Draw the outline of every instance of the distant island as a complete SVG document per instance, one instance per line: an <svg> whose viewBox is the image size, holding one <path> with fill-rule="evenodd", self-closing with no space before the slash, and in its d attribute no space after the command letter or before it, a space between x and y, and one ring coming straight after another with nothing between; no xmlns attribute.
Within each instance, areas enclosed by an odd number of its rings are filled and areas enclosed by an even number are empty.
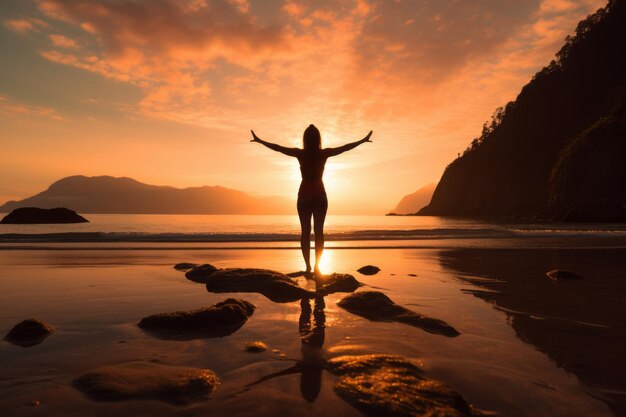
<svg viewBox="0 0 626 417"><path fill-rule="evenodd" d="M626 2L613 0L606 6L578 24L575 36L567 38L565 44L550 64L535 75L521 91L516 100L497 110L490 122L484 125L481 136L473 140L468 148L446 168L429 205L419 211L420 215L487 217L501 217L586 222L626 222L626 66Z"/></svg>
<svg viewBox="0 0 626 417"><path fill-rule="evenodd" d="M414 214L424 207L428 205L431 200L434 191L436 187L436 183L431 183L422 187L413 193L404 196L394 209L386 215L403 215Z"/></svg>
<svg viewBox="0 0 626 417"><path fill-rule="evenodd" d="M58 224L81 223L87 223L89 221L72 210L65 208L60 208L44 209L33 207L24 207L22 208L17 208L0 220L0 224Z"/></svg>
<svg viewBox="0 0 626 417"><path fill-rule="evenodd" d="M168 186L160 186L145 184L128 177L97 176L93 177L78 175L64 178L55 182L46 190L31 197L18 201L10 201L0 206L0 212L8 212L23 207L55 208L60 207L69 207L81 213L108 214L285 214L293 212L293 208L287 199L276 197L256 197L237 190L216 186L191 187L182 189Z"/></svg>

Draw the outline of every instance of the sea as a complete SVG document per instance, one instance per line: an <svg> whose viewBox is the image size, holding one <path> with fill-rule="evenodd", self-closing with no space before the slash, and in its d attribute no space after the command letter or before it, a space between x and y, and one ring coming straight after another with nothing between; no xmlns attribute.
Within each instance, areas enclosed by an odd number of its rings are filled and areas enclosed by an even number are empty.
<svg viewBox="0 0 626 417"><path fill-rule="evenodd" d="M59 244L79 244L85 248L155 247L187 246L215 248L297 248L300 240L300 227L298 217L287 215L169 215L147 214L84 214L90 223L20 225L0 224L0 247L9 248L16 246L22 248L34 245L39 249L43 243L53 248ZM598 224L531 222L496 222L457 218L447 218L431 216L331 215L326 218L325 235L327 248L461 248L465 247L508 248L562 248L626 247L626 224Z"/></svg>

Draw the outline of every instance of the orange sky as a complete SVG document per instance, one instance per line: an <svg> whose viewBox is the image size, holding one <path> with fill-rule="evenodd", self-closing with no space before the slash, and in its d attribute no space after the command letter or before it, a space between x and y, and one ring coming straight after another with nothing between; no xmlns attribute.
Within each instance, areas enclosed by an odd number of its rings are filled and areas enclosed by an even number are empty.
<svg viewBox="0 0 626 417"><path fill-rule="evenodd" d="M260 195L295 196L299 182L297 162L248 142L251 127L261 138L290 146L300 146L303 129L312 122L320 128L325 146L334 146L361 138L372 128L374 141L328 162L325 178L330 200L329 213L383 213L393 208L402 196L440 178L445 166L475 138L495 108L513 99L532 75L549 62L578 21L607 2L600 0L378 0L301 1L283 0L134 0L3 0L0 4L0 150L0 201L26 197L42 190L59 178L73 174L128 176L147 183L178 186L221 185Z"/></svg>

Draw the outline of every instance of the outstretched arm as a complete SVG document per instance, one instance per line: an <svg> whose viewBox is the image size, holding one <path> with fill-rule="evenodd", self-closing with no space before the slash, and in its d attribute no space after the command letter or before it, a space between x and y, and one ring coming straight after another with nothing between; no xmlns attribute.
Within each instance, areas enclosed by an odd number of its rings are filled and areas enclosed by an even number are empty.
<svg viewBox="0 0 626 417"><path fill-rule="evenodd" d="M370 138L373 132L371 130L364 139L351 143L335 148L328 148L325 150L328 154L328 156L335 156L355 148L363 143L367 142L371 142Z"/></svg>
<svg viewBox="0 0 626 417"><path fill-rule="evenodd" d="M284 154L290 156L296 157L298 153L299 149L297 148L288 148L280 145L265 141L261 139L255 134L253 130L251 131L253 138L250 142L257 142L273 150Z"/></svg>

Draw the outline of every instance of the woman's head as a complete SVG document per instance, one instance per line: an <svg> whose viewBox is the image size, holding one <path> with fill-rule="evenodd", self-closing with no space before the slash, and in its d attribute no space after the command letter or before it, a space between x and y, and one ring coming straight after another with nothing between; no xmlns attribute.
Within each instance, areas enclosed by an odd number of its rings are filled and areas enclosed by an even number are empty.
<svg viewBox="0 0 626 417"><path fill-rule="evenodd" d="M314 149L321 149L321 136L319 130L312 124L305 129L303 136L303 147L305 150Z"/></svg>

